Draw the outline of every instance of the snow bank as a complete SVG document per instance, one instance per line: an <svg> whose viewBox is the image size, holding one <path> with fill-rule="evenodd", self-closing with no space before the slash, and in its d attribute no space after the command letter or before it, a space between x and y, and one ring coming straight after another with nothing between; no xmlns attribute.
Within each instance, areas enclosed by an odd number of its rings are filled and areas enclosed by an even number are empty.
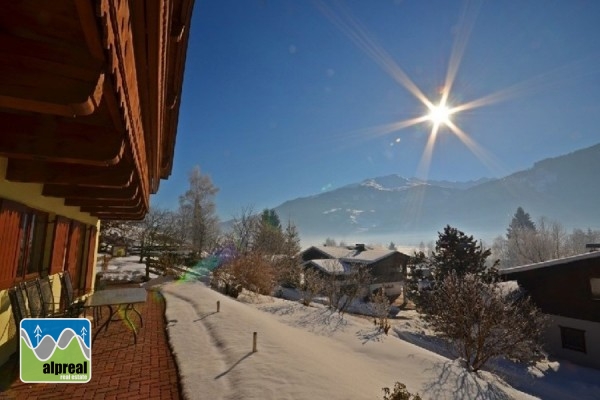
<svg viewBox="0 0 600 400"><path fill-rule="evenodd" d="M201 283L173 283L165 284L162 289L167 301L166 313L171 344L180 369L184 395L190 399L220 398L225 399L382 399L382 387L392 387L397 380L405 383L411 392L419 392L424 398L441 399L455 399L474 398L484 399L533 398L508 386L491 374L484 379L466 372L460 365L434 353L394 337L381 334L369 319L345 315L344 319L323 306L305 307L296 302L259 297L263 300L255 304L249 304L229 298L209 289ZM252 353L252 332L258 332L258 352ZM216 301L220 301L220 313L216 312ZM257 299L241 297L247 301Z"/></svg>

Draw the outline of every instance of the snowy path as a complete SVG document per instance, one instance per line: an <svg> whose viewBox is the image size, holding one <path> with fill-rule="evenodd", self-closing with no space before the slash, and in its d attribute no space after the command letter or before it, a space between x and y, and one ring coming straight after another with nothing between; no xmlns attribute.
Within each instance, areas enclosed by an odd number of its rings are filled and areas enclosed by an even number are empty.
<svg viewBox="0 0 600 400"><path fill-rule="evenodd" d="M173 282L162 287L167 303L166 314L170 338L180 370L184 395L190 399L382 399L382 387L392 387L395 381L404 382L412 392L419 392L424 398L451 399L475 398L484 399L533 398L500 383L488 374L488 379L494 381L493 385L474 377L441 356L393 337L378 335L369 320L347 316L342 320L322 308L308 308L295 303L277 299L263 304L249 305L224 296L207 288L202 283L183 283ZM258 331L258 352L252 353L252 334ZM221 312L215 313L217 300L221 302Z"/></svg>

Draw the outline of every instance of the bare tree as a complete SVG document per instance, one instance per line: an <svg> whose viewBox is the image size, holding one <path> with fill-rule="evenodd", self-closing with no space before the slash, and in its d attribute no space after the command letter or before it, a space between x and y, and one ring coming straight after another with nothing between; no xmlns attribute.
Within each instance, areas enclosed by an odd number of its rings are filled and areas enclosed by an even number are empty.
<svg viewBox="0 0 600 400"><path fill-rule="evenodd" d="M218 268L213 271L213 280L216 281L216 286L221 287L226 294L236 297L242 288L254 293L259 294L267 295L271 293L275 284L275 269L264 256L258 253L249 253L235 258L228 263Z"/></svg>
<svg viewBox="0 0 600 400"><path fill-rule="evenodd" d="M335 273L336 268L338 264L338 261L334 259L329 259L324 261L325 268L331 272L327 274L323 274L322 279L322 291L324 295L328 298L329 308L336 310L338 309L340 300L343 295L342 290L342 285L341 278L340 274Z"/></svg>
<svg viewBox="0 0 600 400"><path fill-rule="evenodd" d="M588 228L586 231L579 229L573 229L572 233L568 236L566 246L569 254L579 254L583 253L587 251L586 246L587 244L600 243L600 231Z"/></svg>
<svg viewBox="0 0 600 400"><path fill-rule="evenodd" d="M372 310L372 314L374 318L374 324L382 331L387 335L389 330L392 326L389 324L388 317L390 312L391 306L388 296L385 294L385 290L381 287L372 298L371 306Z"/></svg>
<svg viewBox="0 0 600 400"><path fill-rule="evenodd" d="M254 246L254 242L259 228L260 221L259 217L255 214L252 206L246 206L241 209L239 214L233 217L233 222L231 231L229 234L231 240L240 254L246 254L251 251Z"/></svg>
<svg viewBox="0 0 600 400"><path fill-rule="evenodd" d="M324 284L322 274L318 271L312 268L305 268L302 275L301 284L301 288L303 297L302 300L302 305L309 306L312 301L323 289Z"/></svg>
<svg viewBox="0 0 600 400"><path fill-rule="evenodd" d="M567 246L567 235L563 226L559 223L555 221L551 221L542 216L538 221L536 230L525 228L516 228L512 229L506 245L506 253L508 266L522 265L531 263L535 263L563 257L568 255Z"/></svg>
<svg viewBox="0 0 600 400"><path fill-rule="evenodd" d="M112 245L120 241L124 238L130 238L131 236L132 225L131 221L113 220L102 221L100 228L99 239L101 243Z"/></svg>
<svg viewBox="0 0 600 400"><path fill-rule="evenodd" d="M186 237L190 239L193 248L199 255L204 251L215 245L219 234L218 219L216 215L215 203L213 199L218 190L213 184L209 176L201 173L200 169L197 165L190 173L189 178L189 189L179 199L180 206L179 208L180 220Z"/></svg>
<svg viewBox="0 0 600 400"><path fill-rule="evenodd" d="M486 283L482 277L474 274L459 275L453 271L439 284L427 303L425 319L436 332L450 341L457 355L465 360L467 367L472 371L479 371L491 358L502 357L523 362L532 361L541 354L541 336L545 321L543 315L527 297L513 293L504 293L498 283Z"/></svg>
<svg viewBox="0 0 600 400"><path fill-rule="evenodd" d="M168 246L180 243L176 231L176 223L173 212L164 209L156 208L151 208L142 221L131 223L136 225L131 228L132 236L140 242L140 258L139 263L143 262L143 258L147 255L149 247L156 246Z"/></svg>
<svg viewBox="0 0 600 400"><path fill-rule="evenodd" d="M352 303L357 298L368 289L373 280L371 273L366 267L359 265L352 266L352 268L350 273L341 286L341 295L338 304L338 310L340 314L344 313Z"/></svg>

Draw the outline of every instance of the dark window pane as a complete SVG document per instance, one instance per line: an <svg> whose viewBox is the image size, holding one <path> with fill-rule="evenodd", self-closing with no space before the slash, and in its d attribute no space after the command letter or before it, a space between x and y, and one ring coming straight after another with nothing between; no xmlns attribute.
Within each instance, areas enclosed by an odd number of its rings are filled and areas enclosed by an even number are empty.
<svg viewBox="0 0 600 400"><path fill-rule="evenodd" d="M591 290L592 298L596 300L600 300L600 278L593 277L595 278L590 278L590 286Z"/></svg>
<svg viewBox="0 0 600 400"><path fill-rule="evenodd" d="M560 326L561 332L562 347L568 349L582 352L586 353L585 331L577 329L566 327Z"/></svg>

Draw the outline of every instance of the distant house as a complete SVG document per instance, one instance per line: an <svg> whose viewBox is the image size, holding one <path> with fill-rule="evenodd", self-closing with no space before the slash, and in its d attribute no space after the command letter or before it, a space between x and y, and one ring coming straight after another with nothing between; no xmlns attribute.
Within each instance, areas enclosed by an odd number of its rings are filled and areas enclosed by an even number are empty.
<svg viewBox="0 0 600 400"><path fill-rule="evenodd" d="M374 279L373 283L369 288L371 292L383 286L388 295L401 294L404 278L406 274L406 267L409 256L395 250L370 248L361 243L354 246L343 247L331 246L312 246L301 253L304 267L317 269L324 274L337 275L341 281L349 274L354 266L367 267Z"/></svg>
<svg viewBox="0 0 600 400"><path fill-rule="evenodd" d="M545 334L546 348L551 354L583 365L600 368L600 251L501 270L500 273L505 280L516 280L521 288L526 290L538 307L551 318Z"/></svg>

